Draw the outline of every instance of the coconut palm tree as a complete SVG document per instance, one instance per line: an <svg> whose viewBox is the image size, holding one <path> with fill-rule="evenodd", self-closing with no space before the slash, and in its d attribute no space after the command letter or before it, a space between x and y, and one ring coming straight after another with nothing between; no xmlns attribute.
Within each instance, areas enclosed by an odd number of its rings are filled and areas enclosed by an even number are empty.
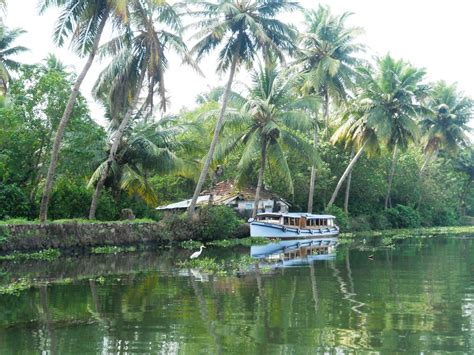
<svg viewBox="0 0 474 355"><path fill-rule="evenodd" d="M11 72L16 70L20 67L20 63L11 58L16 55L22 53L28 50L28 49L22 46L14 46L13 44L17 39L21 35L27 32L21 29L14 29L10 30L6 28L0 23L0 95L5 95L8 89L8 85L11 80Z"/></svg>
<svg viewBox="0 0 474 355"><path fill-rule="evenodd" d="M424 145L423 150L425 155L425 159L420 171L420 177L422 177L428 165L429 161L437 156L440 150L452 156L456 154L462 146L466 146L469 142L469 138L466 133L470 131L468 124L473 115L474 101L458 92L455 84L449 85L442 81L435 83L431 91L427 106L431 109L432 113L426 116L421 120L420 125L422 130Z"/></svg>
<svg viewBox="0 0 474 355"><path fill-rule="evenodd" d="M344 182L350 175L355 165L364 152L371 154L378 152L380 148L380 141L377 132L377 126L373 124L369 124L371 114L370 109L373 101L365 98L359 97L348 106L345 114L340 119L341 123L339 127L335 132L331 138L332 143L346 144L346 148L351 147L356 154L351 156L351 160L339 180L328 204L326 208L328 210L332 207L341 188Z"/></svg>
<svg viewBox="0 0 474 355"><path fill-rule="evenodd" d="M218 141L220 132L223 124L229 96L236 71L241 64L251 64L258 52L263 52L266 58L274 55L284 62L284 51L290 51L294 49L295 32L291 27L275 18L284 11L292 11L299 8L296 2L287 0L269 1L243 0L220 0L215 3L201 1L197 3L201 10L195 13L203 18L193 26L200 30L193 36L199 39L193 50L198 60L220 46L219 59L217 70L220 74L229 70L229 77L223 94L221 110L217 120L211 144L203 165L188 211L191 217L194 213L197 200L208 173Z"/></svg>
<svg viewBox="0 0 474 355"><path fill-rule="evenodd" d="M315 93L321 96L323 105L323 117L325 124L326 138L329 133L329 103L330 99L338 102L345 101L349 90L353 86L356 72L354 68L362 62L356 57L357 53L363 50L363 47L355 42L357 35L361 33L361 28L347 27L346 22L351 14L346 12L339 16L333 16L328 7L321 6L316 10L305 11L306 29L301 36L300 49L296 64L301 68L304 78L302 86L302 90L307 93ZM311 176L308 200L308 213L312 212L316 170L314 165L311 170ZM318 122L314 123L314 147L318 146ZM317 119L319 109L317 106L315 119Z"/></svg>
<svg viewBox="0 0 474 355"><path fill-rule="evenodd" d="M471 144L461 150L459 154L455 158L455 166L457 170L465 174L466 178L460 193L459 204L459 213L462 217L466 215L466 198L468 195L469 191L472 191L471 186L474 179L474 148Z"/></svg>
<svg viewBox="0 0 474 355"><path fill-rule="evenodd" d="M429 88L421 83L426 71L414 67L402 60L395 60L389 54L378 60L375 72L367 68L360 68L360 74L364 83L361 94L361 99L365 101L365 114L367 118L367 124L375 129L378 137L383 140L388 150L392 153L391 166L388 176L388 186L385 201L385 209L389 207L392 183L396 168L398 149L406 149L409 143L415 141L418 130L416 117L427 110L419 103L426 95Z"/></svg>
<svg viewBox="0 0 474 355"><path fill-rule="evenodd" d="M158 121L149 123L143 121L132 123L128 127L117 149L116 158L112 163L106 182L114 189L118 191L122 190L131 195L138 195L150 206L156 207L159 198L147 178L151 173L160 174L179 174L185 176L190 176L195 168L194 164L184 161L175 154L186 143L178 141L177 137L184 132L197 127L179 123L175 116L166 116ZM98 166L89 181L89 187L95 186L104 174L107 164L107 160Z"/></svg>
<svg viewBox="0 0 474 355"><path fill-rule="evenodd" d="M166 56L168 51L176 51L184 61L197 69L180 35L182 28L180 16L174 7L163 1L159 4L134 2L130 9L131 26L129 30L105 44L101 49L105 54L115 57L100 75L94 87L95 96L104 100L108 100L112 121L113 131L112 144L107 162L102 170L102 177L98 179L89 214L89 219L94 219L98 201L104 184L116 155L123 135L134 112L146 118L153 113L153 98L156 86L158 87L162 110L166 110L166 102L164 82L164 74L168 61ZM140 94L145 84L148 90L147 97L141 108L137 107ZM157 29L159 23L163 28Z"/></svg>
<svg viewBox="0 0 474 355"><path fill-rule="evenodd" d="M53 187L54 177L59 157L60 146L66 126L71 116L82 83L94 60L105 25L110 18L116 27L128 21L128 2L124 0L40 0L40 14L52 7L59 7L61 11L54 33L54 39L58 46L63 46L69 39L75 51L82 56L87 56L86 62L73 87L64 112L56 132L46 181L41 201L39 218L42 223L46 222L50 196Z"/></svg>
<svg viewBox="0 0 474 355"><path fill-rule="evenodd" d="M315 105L307 98L298 99L293 96L294 82L283 72L278 73L276 66L267 62L266 67L252 73L252 86L247 87L248 95L240 99L240 109L229 108L224 125L225 135L216 151L216 158L219 159L238 149L241 149L241 157L238 164L239 180L245 178L258 160L259 166L258 180L252 217L256 217L267 164L287 183L289 189L293 194L293 184L290 170L285 155L285 150L295 150L312 162L316 162L316 156L313 147L297 133L297 130L307 129L311 127L311 119L306 107Z"/></svg>

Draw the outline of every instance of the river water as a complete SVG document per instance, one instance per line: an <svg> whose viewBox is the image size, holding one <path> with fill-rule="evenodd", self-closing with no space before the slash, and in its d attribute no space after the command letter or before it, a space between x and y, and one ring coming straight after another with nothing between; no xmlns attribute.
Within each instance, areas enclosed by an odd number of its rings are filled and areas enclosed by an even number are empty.
<svg viewBox="0 0 474 355"><path fill-rule="evenodd" d="M11 294L0 295L0 354L33 354L37 353L64 354L112 353L215 354L312 354L320 352L341 353L367 352L378 353L408 352L413 353L447 352L474 353L474 236L406 240L391 248L372 249L341 246L337 248L335 257L290 267L276 264L264 272L258 269L236 275L209 275L198 270L180 269L175 261L187 259L190 250L162 250L114 255L72 256L51 262L0 263L0 278L3 284L24 278L35 285L31 288ZM228 249L205 249L203 256L226 260L250 254L248 246Z"/></svg>

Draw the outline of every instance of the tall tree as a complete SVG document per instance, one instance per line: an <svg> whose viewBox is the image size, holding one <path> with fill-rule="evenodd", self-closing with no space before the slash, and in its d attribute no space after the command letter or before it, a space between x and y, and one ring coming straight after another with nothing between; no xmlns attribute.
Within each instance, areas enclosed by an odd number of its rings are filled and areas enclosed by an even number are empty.
<svg viewBox="0 0 474 355"><path fill-rule="evenodd" d="M8 86L11 80L11 72L16 70L20 67L20 63L11 58L18 54L19 54L28 50L28 49L22 46L14 46L13 44L17 39L21 35L27 32L21 29L14 29L10 30L2 25L0 21L0 96L7 94Z"/></svg>
<svg viewBox="0 0 474 355"><path fill-rule="evenodd" d="M78 96L80 87L92 64L96 54L104 28L109 18L112 18L115 25L126 22L128 18L128 6L126 0L40 0L40 14L52 7L61 7L61 13L57 22L54 34L54 38L58 46L62 46L69 37L75 50L81 56L87 56L86 62L73 87L55 136L45 185L41 201L39 219L43 224L47 219L48 207L56 170L58 162L61 142Z"/></svg>
<svg viewBox="0 0 474 355"><path fill-rule="evenodd" d="M197 68L189 54L186 46L179 35L182 29L180 16L174 7L163 1L159 3L147 2L138 2L132 4L130 8L131 28L104 45L104 54L112 55L114 59L100 75L94 89L96 97L108 99L112 121L113 131L112 144L109 152L109 156L102 170L102 175L97 182L89 214L89 219L94 219L101 191L117 153L123 135L134 113L143 113L147 118L152 112L154 91L157 86L160 94L162 111L166 110L166 102L164 82L164 73L168 63L166 55L167 51L175 51L182 57L183 61ZM142 108L138 110L137 106L140 94L147 80L148 91L147 98ZM158 24L163 25L161 29L157 28ZM143 112L148 109L148 113Z"/></svg>
<svg viewBox="0 0 474 355"><path fill-rule="evenodd" d="M167 116L153 123L138 122L125 132L126 139L122 139L117 150L116 158L108 175L109 185L117 191L123 190L130 195L138 195L149 205L155 207L158 201L158 197L153 187L147 179L150 173L167 174L176 174L189 176L196 166L178 157L175 152L187 142L180 142L177 137L187 130L196 128L196 125L180 124L174 116ZM90 179L89 186L94 186L101 178L107 164L107 160L100 164Z"/></svg>
<svg viewBox="0 0 474 355"><path fill-rule="evenodd" d="M209 171L222 127L230 93L235 74L241 64L250 64L261 50L266 57L274 55L284 62L284 51L290 51L294 49L295 32L291 27L275 18L284 11L292 11L299 8L296 2L286 0L270 1L228 0L220 0L216 3L204 2L198 2L200 9L197 13L203 17L195 26L200 29L195 35L199 40L193 49L199 61L217 47L221 47L217 69L220 74L229 70L229 76L222 99L222 104L219 116L217 120L211 144L203 165L188 211L190 217L194 214L197 200Z"/></svg>
<svg viewBox="0 0 474 355"><path fill-rule="evenodd" d="M296 63L301 66L304 78L302 89L307 93L315 93L321 96L323 104L323 118L325 125L325 134L328 138L329 130L329 109L330 99L337 102L345 101L349 89L354 86L355 68L360 62L356 55L364 48L355 42L356 37L361 33L361 28L347 27L346 22L351 14L346 12L339 16L332 15L329 8L321 6L316 10L305 11L306 29L301 38L299 55ZM311 169L311 176L308 200L308 212L312 213L316 170L314 165ZM318 146L318 122L314 123L314 147ZM317 121L317 111L314 119ZM318 106L314 110L319 111Z"/></svg>
<svg viewBox="0 0 474 355"><path fill-rule="evenodd" d="M359 70L363 82L361 98L365 103L364 114L367 118L367 125L377 130L377 136L381 139L392 154L391 165L388 175L388 186L384 205L387 210L389 206L392 183L395 172L399 149L406 149L409 143L415 140L418 130L416 116L426 111L420 103L427 93L428 87L421 83L425 75L425 71L414 67L402 60L395 60L389 55L378 59L375 71L365 68Z"/></svg>
<svg viewBox="0 0 474 355"><path fill-rule="evenodd" d="M225 134L216 151L216 157L220 158L237 149L241 149L241 157L237 167L239 172L240 181L248 175L255 163L259 163L257 187L252 215L255 219L257 213L267 165L286 182L291 192L293 193L293 183L290 169L287 162L285 151L294 150L306 159L312 162L316 163L316 155L312 146L296 132L311 127L311 120L307 108L315 104L308 98L302 98L298 99L293 96L293 81L283 72L278 73L276 66L267 62L266 67L252 73L252 85L247 88L248 94L240 100L240 109L229 108L224 125ZM255 159L256 155L261 157Z"/></svg>
<svg viewBox="0 0 474 355"><path fill-rule="evenodd" d="M371 114L370 109L372 102L371 100L358 97L349 107L345 115L341 117L342 123L332 136L331 141L334 143L339 143L344 144L348 147L352 147L356 151L355 155L351 156L351 160L339 180L328 204L326 208L328 210L332 207L341 188L345 180L351 173L355 165L364 152L374 153L378 151L380 147L380 142L377 133L378 128L376 124L377 121L369 123L371 121Z"/></svg>
<svg viewBox="0 0 474 355"><path fill-rule="evenodd" d="M466 133L471 130L468 124L473 115L474 105L474 101L458 92L455 84L449 85L442 81L435 84L431 90L427 106L432 111L422 119L420 123L423 136L423 150L425 155L425 159L420 171L420 177L422 177L431 159L436 157L441 150L452 156L456 154L460 148L469 144L469 138Z"/></svg>

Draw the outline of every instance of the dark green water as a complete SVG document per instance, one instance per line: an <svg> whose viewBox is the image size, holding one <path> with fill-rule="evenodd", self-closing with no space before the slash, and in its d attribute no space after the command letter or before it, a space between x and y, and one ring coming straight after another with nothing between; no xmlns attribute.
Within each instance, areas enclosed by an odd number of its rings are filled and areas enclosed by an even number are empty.
<svg viewBox="0 0 474 355"><path fill-rule="evenodd" d="M174 262L187 256L187 251L148 252L122 255L93 256L62 259L52 263L37 262L0 264L0 274L4 284L22 276L34 280L35 286L16 295L0 295L0 354L33 354L42 352L56 354L117 353L211 354L216 353L259 354L311 354L319 352L349 353L371 351L377 353L407 352L414 353L449 352L474 353L474 236L462 238L445 238L406 242L391 250L364 251L339 248L335 260L315 262L308 266L278 269L266 274L254 272L238 276L210 276L175 269ZM223 258L249 253L249 248L240 247L232 250L206 250L207 255Z"/></svg>

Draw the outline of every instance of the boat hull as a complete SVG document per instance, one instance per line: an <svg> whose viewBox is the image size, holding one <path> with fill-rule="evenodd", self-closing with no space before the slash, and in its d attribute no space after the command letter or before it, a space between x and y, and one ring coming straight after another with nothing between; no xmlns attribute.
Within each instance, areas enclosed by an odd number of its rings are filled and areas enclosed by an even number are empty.
<svg viewBox="0 0 474 355"><path fill-rule="evenodd" d="M250 223L250 233L252 237L265 237L270 238L293 239L304 239L309 238L311 239L321 237L331 237L339 235L339 229L336 227L330 227L319 229L314 230L304 229L300 229L296 227L287 227L280 225L254 221Z"/></svg>

